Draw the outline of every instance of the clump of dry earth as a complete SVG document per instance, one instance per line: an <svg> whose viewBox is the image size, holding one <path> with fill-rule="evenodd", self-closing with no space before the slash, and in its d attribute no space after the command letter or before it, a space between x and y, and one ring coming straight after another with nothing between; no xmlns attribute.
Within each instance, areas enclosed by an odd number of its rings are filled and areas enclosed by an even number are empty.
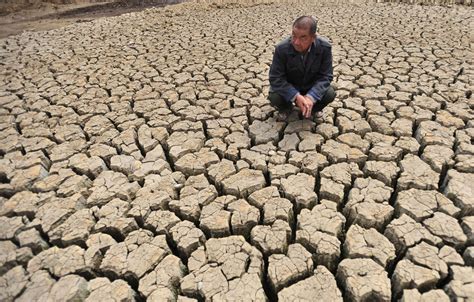
<svg viewBox="0 0 474 302"><path fill-rule="evenodd" d="M191 3L111 17L44 32L27 32L0 41L0 301L120 300L179 301L207 300L334 301L467 301L474 298L474 122L472 46L468 35L473 10L467 7L447 7L333 1L309 3L219 4ZM319 120L302 120L295 113L288 122L278 122L266 98L269 68L274 44L288 34L291 21L301 13L318 15L320 34L332 39L337 97Z"/></svg>

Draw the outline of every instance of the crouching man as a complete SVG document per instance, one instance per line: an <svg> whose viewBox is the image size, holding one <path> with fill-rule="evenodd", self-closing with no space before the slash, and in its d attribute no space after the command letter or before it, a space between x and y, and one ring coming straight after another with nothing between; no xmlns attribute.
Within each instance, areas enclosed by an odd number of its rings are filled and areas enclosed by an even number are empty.
<svg viewBox="0 0 474 302"><path fill-rule="evenodd" d="M270 90L268 98L273 106L279 111L279 120L286 120L295 105L301 110L302 114L305 118L310 118L314 115L318 117L322 116L321 112L324 107L334 100L336 94L333 88L330 84L333 78L333 74L331 44L326 40L316 35L317 23L313 17L309 16L301 16L294 21L291 36L277 44L269 72Z"/></svg>

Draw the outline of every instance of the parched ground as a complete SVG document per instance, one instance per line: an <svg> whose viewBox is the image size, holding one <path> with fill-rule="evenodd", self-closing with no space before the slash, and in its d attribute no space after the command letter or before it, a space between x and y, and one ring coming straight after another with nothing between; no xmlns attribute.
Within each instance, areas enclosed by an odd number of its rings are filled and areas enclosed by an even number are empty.
<svg viewBox="0 0 474 302"><path fill-rule="evenodd" d="M0 40L0 301L133 300L164 301L220 300L261 301L472 301L474 297L474 133L472 8L384 4L341 1L260 4L256 5L190 3L81 23L46 32L27 33ZM319 32L333 42L336 99L318 120L301 120L296 112L288 122L278 122L267 100L268 72L274 45L289 33L292 20L303 13L319 17Z"/></svg>

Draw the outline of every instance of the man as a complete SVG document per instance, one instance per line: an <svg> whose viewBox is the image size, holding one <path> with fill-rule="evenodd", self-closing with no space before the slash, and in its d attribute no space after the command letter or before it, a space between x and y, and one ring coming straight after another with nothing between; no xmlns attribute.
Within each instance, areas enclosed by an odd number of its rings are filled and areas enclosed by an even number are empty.
<svg viewBox="0 0 474 302"><path fill-rule="evenodd" d="M269 71L270 91L268 98L273 106L279 111L280 119L285 119L289 116L295 104L301 110L302 114L305 118L309 118L316 113L317 117L321 116L321 110L335 99L336 94L330 83L333 79L332 56L330 43L324 39L316 36L317 21L312 17L308 16L301 16L294 21L292 28L292 35L278 44L275 49L272 63Z"/></svg>

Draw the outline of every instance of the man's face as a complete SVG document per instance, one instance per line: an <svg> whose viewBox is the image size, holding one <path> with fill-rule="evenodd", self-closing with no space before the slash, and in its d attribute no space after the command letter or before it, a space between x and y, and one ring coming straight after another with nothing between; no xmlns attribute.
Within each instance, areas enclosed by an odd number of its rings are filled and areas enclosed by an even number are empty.
<svg viewBox="0 0 474 302"><path fill-rule="evenodd" d="M306 52L315 39L316 35L310 33L310 28L301 28L293 27L292 30L291 42L296 51L301 52Z"/></svg>

